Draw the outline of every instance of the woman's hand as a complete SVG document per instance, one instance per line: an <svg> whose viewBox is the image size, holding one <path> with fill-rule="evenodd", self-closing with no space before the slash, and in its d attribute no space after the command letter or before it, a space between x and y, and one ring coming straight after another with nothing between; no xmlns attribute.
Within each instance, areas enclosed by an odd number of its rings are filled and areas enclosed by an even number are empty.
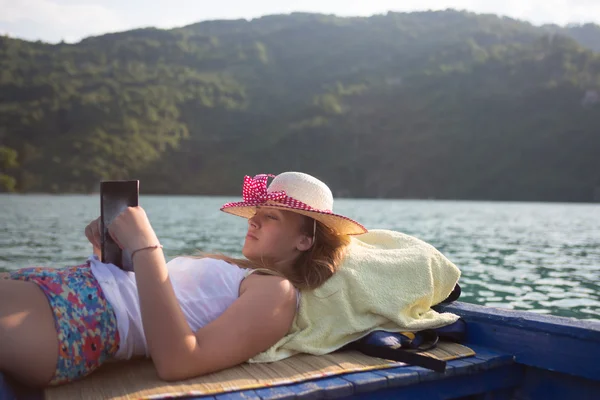
<svg viewBox="0 0 600 400"><path fill-rule="evenodd" d="M149 246L159 244L158 239L143 208L138 207L129 207L122 211L111 223L108 227L108 232L119 247L130 252Z"/></svg>
<svg viewBox="0 0 600 400"><path fill-rule="evenodd" d="M86 226L85 230L85 234L88 240L93 246L93 252L96 256L101 257L101 247L100 224L100 216L98 218L92 221Z"/></svg>

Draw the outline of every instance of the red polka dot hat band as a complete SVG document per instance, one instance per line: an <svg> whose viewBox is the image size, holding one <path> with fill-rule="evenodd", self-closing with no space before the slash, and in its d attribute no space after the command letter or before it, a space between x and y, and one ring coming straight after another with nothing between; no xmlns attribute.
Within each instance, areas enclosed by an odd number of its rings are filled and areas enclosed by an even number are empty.
<svg viewBox="0 0 600 400"><path fill-rule="evenodd" d="M243 201L226 203L221 207L221 211L246 218L250 218L254 215L256 206L268 208L277 208L302 214L313 218L341 234L352 235L366 233L367 229L357 222L347 217L333 213L333 196L328 186L311 175L297 172L286 172L276 176L268 174L255 175L255 177L245 176L242 191ZM267 182L269 177L274 178L267 188Z"/></svg>

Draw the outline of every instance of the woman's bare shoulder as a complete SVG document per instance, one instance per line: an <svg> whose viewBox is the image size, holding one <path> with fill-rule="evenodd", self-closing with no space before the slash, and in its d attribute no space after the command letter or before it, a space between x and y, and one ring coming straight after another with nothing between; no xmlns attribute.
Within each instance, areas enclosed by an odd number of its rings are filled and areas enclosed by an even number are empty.
<svg viewBox="0 0 600 400"><path fill-rule="evenodd" d="M275 298L294 300L295 303L296 293L296 289L290 281L283 276L266 274L256 272L245 278L240 287L240 296L249 291L261 291L264 293L268 293Z"/></svg>

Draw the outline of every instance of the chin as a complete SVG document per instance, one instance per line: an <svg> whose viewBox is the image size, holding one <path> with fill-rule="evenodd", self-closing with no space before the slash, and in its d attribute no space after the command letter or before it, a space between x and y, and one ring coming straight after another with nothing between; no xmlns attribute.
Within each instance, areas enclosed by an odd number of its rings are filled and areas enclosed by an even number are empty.
<svg viewBox="0 0 600 400"><path fill-rule="evenodd" d="M252 248L251 246L244 246L243 250L242 248L242 253L245 258L253 262L260 263L264 261L265 257L263 254L261 257L261 254L260 249L256 248Z"/></svg>
<svg viewBox="0 0 600 400"><path fill-rule="evenodd" d="M243 247L242 250L242 255L249 260L251 260L253 257L253 253L255 253L251 250L246 242Z"/></svg>

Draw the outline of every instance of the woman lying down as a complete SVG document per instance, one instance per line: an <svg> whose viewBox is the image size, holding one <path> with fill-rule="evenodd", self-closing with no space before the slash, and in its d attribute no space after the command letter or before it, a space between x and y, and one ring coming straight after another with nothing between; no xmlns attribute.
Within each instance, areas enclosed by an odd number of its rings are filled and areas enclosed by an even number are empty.
<svg viewBox="0 0 600 400"><path fill-rule="evenodd" d="M231 367L265 354L293 330L297 331L302 297L321 287L338 272L352 241L350 235L365 234L367 230L357 222L333 212L332 192L323 182L305 173L285 172L277 176L261 175L244 178L242 201L223 205L221 211L247 218L248 227L242 251L243 260L219 255L196 257L178 257L166 263L160 242L142 207L126 208L108 227L108 232L118 245L132 254L134 273L99 261L100 249L99 219L92 221L85 229L86 236L93 246L94 254L85 264L59 269L35 267L16 270L5 274L0 281L0 371L27 385L40 387L67 383L87 376L110 359L125 360L142 356L151 357L159 378L170 381L195 377ZM450 293L460 273L455 266L449 284L435 297L423 303L420 293L410 303L411 319L433 321L427 311L432 302L441 300ZM458 317L451 316L434 321L437 325L453 322ZM370 322L369 330L381 322ZM275 178L267 185L269 176Z"/></svg>

